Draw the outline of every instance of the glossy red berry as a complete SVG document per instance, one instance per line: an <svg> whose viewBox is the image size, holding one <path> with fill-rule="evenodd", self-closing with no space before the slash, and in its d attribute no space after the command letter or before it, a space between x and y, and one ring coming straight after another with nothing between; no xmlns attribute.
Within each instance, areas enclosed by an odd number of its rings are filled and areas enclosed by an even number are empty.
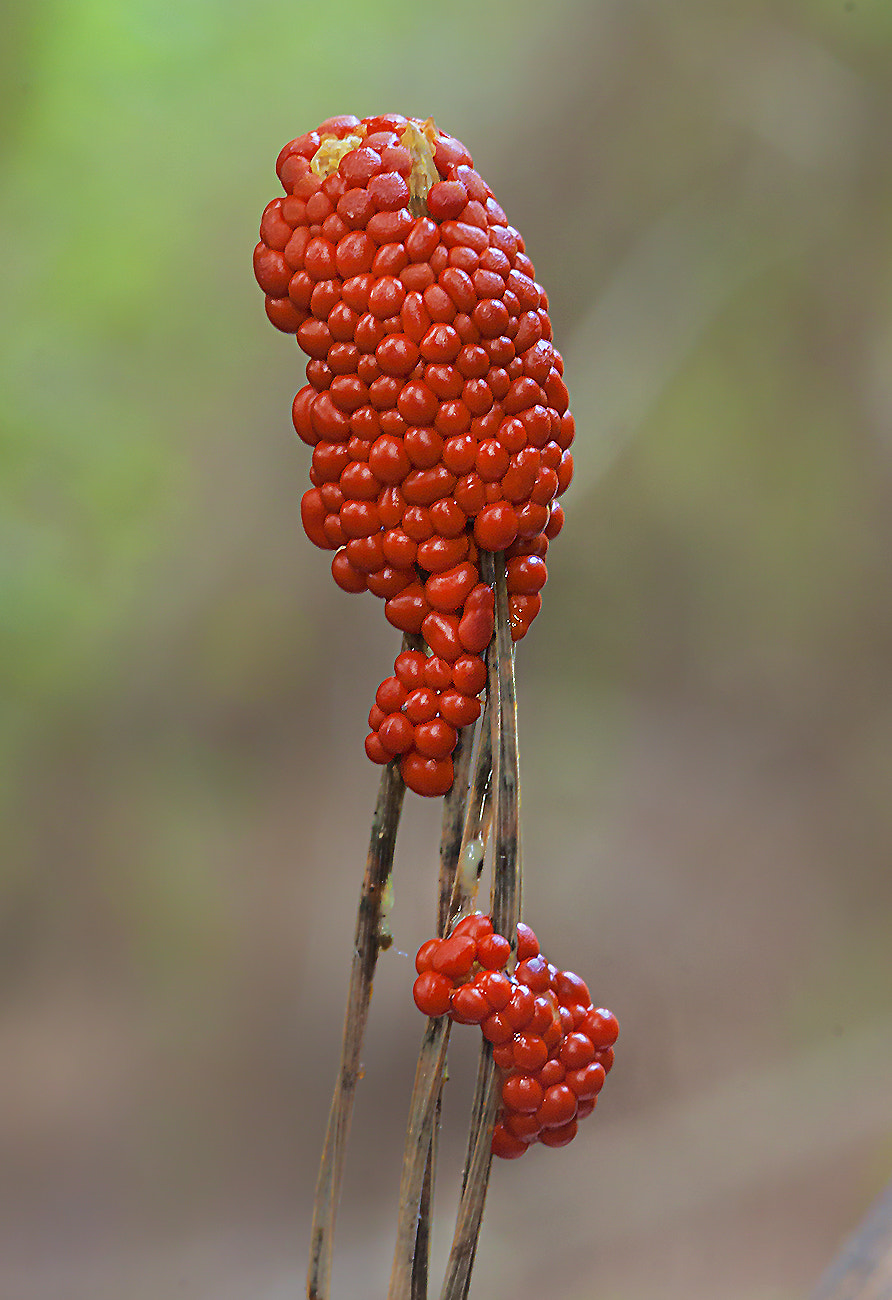
<svg viewBox="0 0 892 1300"><path fill-rule="evenodd" d="M540 951L538 942L534 933L525 923L519 922L517 928L517 957L519 961L538 956Z"/></svg>
<svg viewBox="0 0 892 1300"><path fill-rule="evenodd" d="M512 993L512 981L499 971L485 971L478 976L476 982L478 987L486 998L490 1006L496 1011L500 1011L506 1007L511 999Z"/></svg>
<svg viewBox="0 0 892 1300"><path fill-rule="evenodd" d="M453 983L444 975L428 970L418 976L413 987L413 997L418 1009L430 1017L438 1017L446 1013L449 1009Z"/></svg>
<svg viewBox="0 0 892 1300"><path fill-rule="evenodd" d="M492 1141L492 1150L493 1154L505 1159L515 1159L525 1154L528 1148L528 1144L515 1136L501 1123L497 1123L493 1132Z"/></svg>
<svg viewBox="0 0 892 1300"><path fill-rule="evenodd" d="M475 912L462 917L454 927L452 933L456 935L471 935L476 941L493 932L493 928L491 918L479 912Z"/></svg>
<svg viewBox="0 0 892 1300"><path fill-rule="evenodd" d="M491 970L495 970L503 968L508 960L511 951L509 941L499 934L491 934L479 940L477 948L477 959L482 967Z"/></svg>
<svg viewBox="0 0 892 1300"><path fill-rule="evenodd" d="M615 1016L604 1008L590 1010L579 1028L590 1038L596 1049L612 1047L618 1036L618 1025Z"/></svg>
<svg viewBox="0 0 892 1300"><path fill-rule="evenodd" d="M457 1023L468 1024L479 1024L491 1014L491 1008L481 991L472 984L465 984L453 992L452 997L450 1014Z"/></svg>
<svg viewBox="0 0 892 1300"><path fill-rule="evenodd" d="M442 941L432 959L432 967L436 971L454 978L465 975L469 972L475 960L477 947L475 940L467 934L454 934Z"/></svg>
<svg viewBox="0 0 892 1300"><path fill-rule="evenodd" d="M511 1110L526 1114L531 1114L537 1111L543 1102L545 1094L541 1084L529 1074L515 1074L506 1079L502 1086L501 1094L503 1102Z"/></svg>
<svg viewBox="0 0 892 1300"><path fill-rule="evenodd" d="M556 1128L568 1123L575 1117L577 1109L577 1099L575 1094L565 1082L551 1086L545 1093L542 1102L536 1112L536 1118L547 1128Z"/></svg>
<svg viewBox="0 0 892 1300"><path fill-rule="evenodd" d="M437 938L433 938L422 944L417 953L415 961L416 971L420 974L432 969L433 957L439 947L442 940Z"/></svg>
<svg viewBox="0 0 892 1300"><path fill-rule="evenodd" d="M569 1122L558 1127L545 1127L540 1134L539 1139L544 1145L557 1148L568 1145L577 1135L578 1127L578 1122L574 1119Z"/></svg>

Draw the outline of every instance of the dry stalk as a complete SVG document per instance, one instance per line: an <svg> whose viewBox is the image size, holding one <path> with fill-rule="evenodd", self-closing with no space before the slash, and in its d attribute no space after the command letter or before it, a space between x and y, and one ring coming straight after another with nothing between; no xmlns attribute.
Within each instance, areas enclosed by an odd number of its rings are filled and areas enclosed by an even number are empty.
<svg viewBox="0 0 892 1300"><path fill-rule="evenodd" d="M519 808L520 798L514 658L510 627L504 555L482 554L483 578L495 586L495 639L489 653L488 699L491 703L491 736L494 761L493 784L495 793L492 886L492 915L494 929L508 938L516 950L516 929L520 914L522 880L519 835ZM481 1052L460 1201L454 1236L440 1300L466 1300L478 1241L491 1167L491 1138L500 1103L491 1045L484 1040Z"/></svg>
<svg viewBox="0 0 892 1300"><path fill-rule="evenodd" d="M417 1229L422 1221L425 1180L429 1152L435 1137L451 1022L445 1017L429 1020L420 1047L408 1122L400 1194L396 1244L388 1300L416 1300L425 1293L410 1290L417 1275L414 1257ZM470 910L475 899L489 831L489 794L491 778L491 700L489 693L477 738L470 785L464 777L454 808L444 811L444 837L441 849L440 933L447 933L463 913ZM444 876L452 875L451 893L446 896Z"/></svg>
<svg viewBox="0 0 892 1300"><path fill-rule="evenodd" d="M340 1066L333 1095L317 1185L312 1226L307 1290L308 1300L327 1300L330 1295L333 1237L355 1091L360 1072L360 1057L380 943L380 926L385 885L392 870L396 836L405 790L397 762L391 762L383 770L372 825L369 851L358 911Z"/></svg>

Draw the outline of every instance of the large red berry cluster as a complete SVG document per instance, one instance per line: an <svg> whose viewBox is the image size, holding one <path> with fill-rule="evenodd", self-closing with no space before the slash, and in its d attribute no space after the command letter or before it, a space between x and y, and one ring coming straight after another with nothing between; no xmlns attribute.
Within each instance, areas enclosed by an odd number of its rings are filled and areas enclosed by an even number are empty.
<svg viewBox="0 0 892 1300"><path fill-rule="evenodd" d="M384 600L387 620L404 632L423 636L434 655L429 667L395 669L370 715L369 758L382 764L399 755L405 784L422 794L442 794L452 785L456 729L474 720L483 680L478 662L492 635L492 591L480 581L479 550L506 552L512 637L521 638L540 609L548 544L564 523L558 497L570 483L574 429L560 355L553 347L547 303L523 244L460 142L419 121L392 114L369 118L337 117L284 146L276 166L286 196L273 199L264 210L253 264L269 318L308 354L307 383L294 398L293 419L297 434L313 448L310 489L301 500L305 533L320 548L335 550L331 571L338 585L350 592L370 591Z"/></svg>
<svg viewBox="0 0 892 1300"><path fill-rule="evenodd" d="M559 970L542 956L534 932L522 923L517 926L517 963L511 976L505 973L511 947L506 937L494 932L491 919L477 912L462 919L447 938L429 940L418 950L413 994L417 1007L428 1016L448 1015L457 1024L479 1024L485 1038L493 1044L493 1060L502 1072L501 1109L492 1138L493 1154L506 1158L518 1158L536 1141L552 1147L564 1146L576 1136L578 1121L591 1113L613 1060L618 1027L615 1017L606 1009L594 1007L586 984L576 973Z"/></svg>

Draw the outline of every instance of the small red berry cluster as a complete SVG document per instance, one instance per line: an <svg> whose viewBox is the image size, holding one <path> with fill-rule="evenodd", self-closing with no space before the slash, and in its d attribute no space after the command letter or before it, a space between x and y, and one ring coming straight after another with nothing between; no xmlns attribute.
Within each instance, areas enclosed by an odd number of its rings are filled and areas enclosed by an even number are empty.
<svg viewBox="0 0 892 1300"><path fill-rule="evenodd" d="M492 590L480 581L479 550L506 552L512 637L523 637L540 608L548 543L562 528L563 512L556 499L571 482L574 429L560 355L554 348L546 301L517 229L512 228L462 143L417 120L391 114L370 118L336 117L284 147L276 165L286 196L273 199L264 210L253 266L274 326L295 335L308 360L306 384L293 401L293 420L298 436L313 448L310 489L301 500L304 531L317 546L335 551L331 569L337 585L350 592L370 591L385 601L385 616L398 630L423 636L435 657L423 674L395 671L372 711L366 753L379 764L400 756L405 784L423 795L443 794L452 785L456 729L475 719L483 677L476 663L492 636Z"/></svg>
<svg viewBox="0 0 892 1300"><path fill-rule="evenodd" d="M578 1121L590 1114L613 1062L613 1047L618 1035L617 1021L609 1010L594 1008L586 983L572 971L560 971L542 956L534 932L522 923L517 926L517 963L510 977L505 969L510 956L509 940L494 931L490 918L477 912L462 919L447 938L429 940L418 950L413 995L417 1008L430 1017L445 1015L458 1024L479 1024L484 1037L493 1044L493 1060L504 1074L501 1090L502 1106L491 1141L494 1155L517 1159L536 1140L550 1147L564 1146L576 1136Z"/></svg>

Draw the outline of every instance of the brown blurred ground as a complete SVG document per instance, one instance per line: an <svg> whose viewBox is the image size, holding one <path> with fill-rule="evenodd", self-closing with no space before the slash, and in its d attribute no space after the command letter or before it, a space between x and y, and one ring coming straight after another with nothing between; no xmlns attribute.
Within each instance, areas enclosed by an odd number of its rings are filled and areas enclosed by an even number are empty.
<svg viewBox="0 0 892 1300"><path fill-rule="evenodd" d="M3 268L11 310L3 327L2 673L5 846L0 882L0 1296L11 1300L275 1300L301 1294L312 1190L338 1047L355 908L377 775L362 753L364 714L397 646L378 606L337 592L296 517L308 459L290 435L289 403L302 375L292 343L269 330L249 268L252 244L280 144L336 111L429 113L464 140L525 240L549 295L579 429L567 527L551 551L544 612L518 653L527 917L554 958L581 971L622 1022L621 1053L596 1117L574 1146L495 1169L474 1293L570 1300L789 1300L803 1295L892 1170L892 718L890 542L892 391L892 9L879 3L642 2L363 7L109 5L11 7L2 94L12 122L2 152ZM434 914L438 808L409 799L398 851L394 945L378 976L336 1258L335 1295L372 1300L386 1291L406 1107L421 1022L406 1002L412 957ZM445 1129L438 1262L446 1249L476 1043L457 1053Z"/></svg>

